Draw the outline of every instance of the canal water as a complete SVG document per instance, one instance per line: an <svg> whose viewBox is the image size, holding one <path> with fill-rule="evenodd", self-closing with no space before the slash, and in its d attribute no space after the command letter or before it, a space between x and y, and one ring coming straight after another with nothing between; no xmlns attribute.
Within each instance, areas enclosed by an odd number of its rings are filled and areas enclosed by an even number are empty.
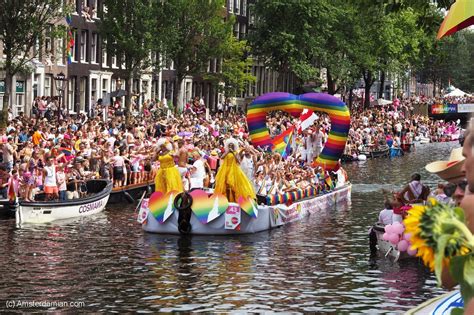
<svg viewBox="0 0 474 315"><path fill-rule="evenodd" d="M300 222L267 232L237 237L194 237L188 238L147 234L135 223L133 207L123 206L108 209L102 214L82 220L21 229L15 229L14 220L0 220L0 310L5 308L5 301L85 302L79 311L144 312L200 311L207 312L250 311L254 312L271 311L342 313L366 313L389 312L400 313L443 292L437 287L434 276L416 260L395 262L380 256L370 258L367 236L368 229L377 217L382 205L381 188L392 189L401 188L413 172L420 172L424 181L433 186L438 180L424 171L424 165L430 161L447 158L454 143L422 145L413 152L395 160L379 159L345 165L353 183L352 206L344 208L327 210ZM31 310L40 312L48 309L39 307ZM50 309L67 310L59 306Z"/></svg>

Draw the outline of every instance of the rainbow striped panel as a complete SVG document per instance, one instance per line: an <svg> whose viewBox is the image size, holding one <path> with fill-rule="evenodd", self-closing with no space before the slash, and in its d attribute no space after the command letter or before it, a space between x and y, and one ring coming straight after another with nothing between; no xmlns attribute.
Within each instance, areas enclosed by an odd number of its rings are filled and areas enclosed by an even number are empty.
<svg viewBox="0 0 474 315"><path fill-rule="evenodd" d="M350 126L350 113L348 107L339 99L331 95L322 93L308 93L300 95L294 95L289 93L279 92L274 92L265 94L257 98L248 106L247 113L247 122L250 134L251 141L254 146L266 147L270 147L274 150L281 145L281 137L271 138L266 123L266 117L268 112L278 110L289 113L295 117L299 117L301 113L305 108L317 112L323 112L329 115L331 122L331 129L329 133L328 140L322 152L315 163L322 166L327 170L336 170L338 167L338 162L343 153L347 139Z"/></svg>

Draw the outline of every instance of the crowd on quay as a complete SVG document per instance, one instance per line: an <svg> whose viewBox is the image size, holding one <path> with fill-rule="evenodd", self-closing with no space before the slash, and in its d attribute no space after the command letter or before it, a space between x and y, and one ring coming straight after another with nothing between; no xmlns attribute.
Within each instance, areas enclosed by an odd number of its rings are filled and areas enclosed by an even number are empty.
<svg viewBox="0 0 474 315"><path fill-rule="evenodd" d="M43 191L51 198L70 199L80 196L83 181L93 178L111 179L115 187L152 182L159 167L157 142L164 137L172 146L175 161L178 165L185 189L200 187L214 187L216 173L226 152L224 141L235 138L238 148L237 157L241 168L252 184L257 194L263 195L281 193L312 187L324 190L336 185L338 181L343 182L343 174L330 174L323 169L313 167L313 163L324 147L330 127L330 118L322 114L312 127L295 137L289 157L284 158L279 154L251 146L244 112L231 105L224 107L221 103L216 113L207 112L203 100L197 97L189 101L180 115L174 115L165 102L156 100L146 101L142 104L139 115L132 117L130 123L126 126L124 112L119 101L107 107L98 104L88 115L82 114L73 117L63 113L57 114L57 99L39 96L35 101L31 117L10 117L8 128L0 130L3 163L0 169L0 192L6 197L6 189L11 179L15 182L19 197L31 201L37 193ZM401 145L403 137L421 134L436 138L439 129L446 128L442 123L411 114L402 104L401 108L387 108L356 111L352 113L352 123L346 152L352 153L362 145L379 144L392 138L394 146ZM278 135L297 122L297 118L278 112L270 114L267 123L272 136ZM108 108L108 116L103 113Z"/></svg>

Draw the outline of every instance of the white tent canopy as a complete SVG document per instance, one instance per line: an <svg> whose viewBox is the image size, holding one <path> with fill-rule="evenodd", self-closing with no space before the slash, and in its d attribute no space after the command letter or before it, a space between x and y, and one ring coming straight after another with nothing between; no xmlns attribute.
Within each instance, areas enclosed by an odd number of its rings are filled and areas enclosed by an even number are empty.
<svg viewBox="0 0 474 315"><path fill-rule="evenodd" d="M455 89L448 93L443 96L446 97L454 97L471 96L467 93L466 93L461 90L457 88L455 88Z"/></svg>
<svg viewBox="0 0 474 315"><path fill-rule="evenodd" d="M371 102L371 105L374 106L384 106L392 104L393 102L389 100L385 100L385 99L380 98L377 100L375 100Z"/></svg>

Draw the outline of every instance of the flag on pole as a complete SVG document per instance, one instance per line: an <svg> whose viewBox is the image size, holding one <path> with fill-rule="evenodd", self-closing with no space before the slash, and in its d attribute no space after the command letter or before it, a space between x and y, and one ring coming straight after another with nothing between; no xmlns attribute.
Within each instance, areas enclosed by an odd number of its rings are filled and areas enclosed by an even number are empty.
<svg viewBox="0 0 474 315"><path fill-rule="evenodd" d="M293 134L294 128L291 128L291 131L288 137L288 140L285 148L282 154L281 154L283 159L285 159L289 157L291 153L291 149L293 141Z"/></svg>
<svg viewBox="0 0 474 315"><path fill-rule="evenodd" d="M284 153L287 147L287 145L290 141L291 136L293 132L294 127L292 126L285 131L281 134L275 137L273 140L274 147L273 148L273 152L276 152L283 156Z"/></svg>
<svg viewBox="0 0 474 315"><path fill-rule="evenodd" d="M66 49L67 63L70 64L72 63L72 52L74 48L75 43L73 34L71 29L72 17L70 14L67 14L66 17L66 21L68 25L67 36L66 45Z"/></svg>
<svg viewBox="0 0 474 315"><path fill-rule="evenodd" d="M297 123L297 127L298 133L300 133L304 130L310 127L319 117L312 111L308 109L304 109L301 114L300 117L299 121Z"/></svg>

